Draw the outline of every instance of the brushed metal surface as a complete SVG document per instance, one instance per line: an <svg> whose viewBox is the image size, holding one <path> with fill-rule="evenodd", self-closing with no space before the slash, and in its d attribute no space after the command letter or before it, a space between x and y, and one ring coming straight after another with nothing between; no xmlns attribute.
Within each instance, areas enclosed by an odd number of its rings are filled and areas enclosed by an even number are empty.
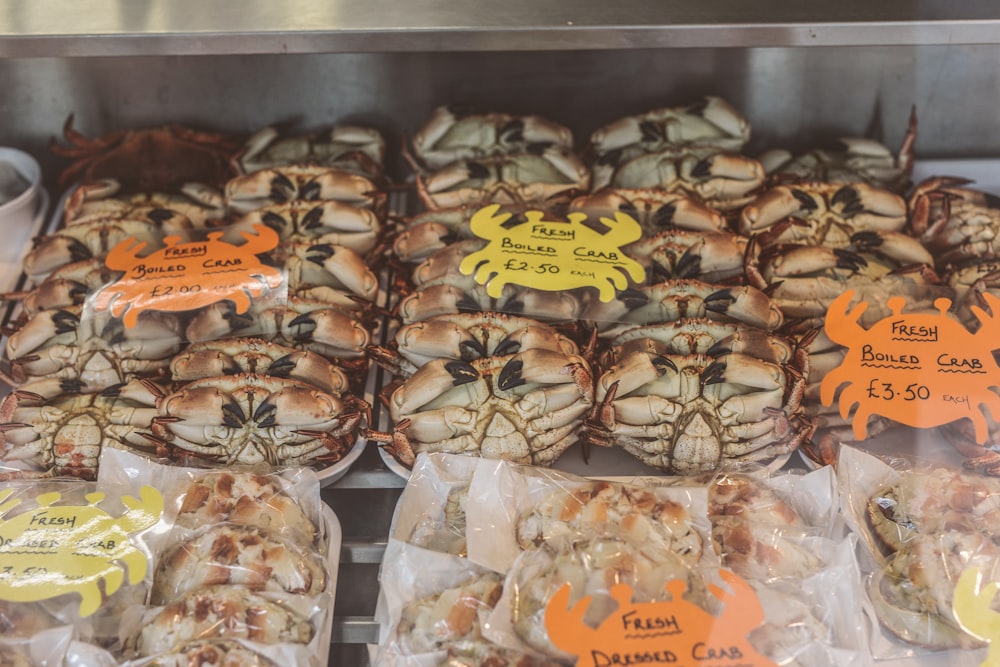
<svg viewBox="0 0 1000 667"><path fill-rule="evenodd" d="M670 0L568 1L506 0L503 4L481 1L456 3L443 0L290 0L278 3L261 0L85 0L0 0L0 56L150 55L458 50L603 49L678 46L800 46L983 43L1000 43L1000 7L991 0L966 0L958 4L941 0L848 0L823 3L777 0L764 3L735 0Z"/></svg>

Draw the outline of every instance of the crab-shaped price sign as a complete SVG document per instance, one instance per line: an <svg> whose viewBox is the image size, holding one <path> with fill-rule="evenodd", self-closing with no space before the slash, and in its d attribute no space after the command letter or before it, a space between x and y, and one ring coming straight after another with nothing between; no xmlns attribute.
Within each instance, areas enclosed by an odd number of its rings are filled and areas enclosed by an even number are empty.
<svg viewBox="0 0 1000 667"><path fill-rule="evenodd" d="M545 624L549 639L558 648L577 657L576 667L606 667L614 665L665 664L688 665L710 665L714 667L777 667L774 662L758 653L747 640L747 634L764 622L764 614L755 592L742 578L731 572L720 569L719 574L733 592L729 594L719 587L710 584L709 591L725 605L720 616L715 616L684 598L686 583L678 579L665 584L671 600L640 603L632 603L632 588L627 584L614 584L608 592L619 605L596 629L583 622L592 598L584 597L570 608L571 586L564 584L549 601L545 611Z"/></svg>
<svg viewBox="0 0 1000 667"><path fill-rule="evenodd" d="M851 421L855 437L860 441L865 438L870 415L881 415L902 424L922 428L937 427L966 417L974 423L976 442L984 443L988 434L988 424L982 409L988 409L994 420L1000 420L1000 396L993 390L1000 385L1000 370L992 354L1000 339L1000 300L988 293L982 294L990 313L978 307L971 308L981 325L974 334L947 313L952 302L944 297L934 301L938 314L902 313L906 299L894 296L886 302L892 314L878 321L868 330L858 322L867 305L863 302L848 310L854 291L846 291L831 304L826 314L825 329L830 340L848 348L844 361L822 379L821 402L831 406L838 388L847 383L839 398L840 413L846 419L853 407L858 406Z"/></svg>
<svg viewBox="0 0 1000 667"><path fill-rule="evenodd" d="M237 313L241 314L247 311L253 299L283 284L282 271L262 264L256 255L277 247L280 238L274 230L264 225L254 225L254 234L243 232L245 244L235 245L220 240L224 232L209 232L206 240L182 242L179 236L164 237L164 247L146 255L139 255L147 244L132 238L126 239L111 249L104 263L113 270L126 272L119 280L103 288L95 295L93 303L97 310L109 310L114 317L121 317L126 328L134 327L141 312L147 310L178 312L195 309L225 300L233 301Z"/></svg>
<svg viewBox="0 0 1000 667"><path fill-rule="evenodd" d="M470 219L470 228L474 234L489 241L486 247L465 257L459 267L462 274L473 275L478 284L487 285L487 293L494 298L500 298L504 285L511 284L547 291L559 291L589 286L598 288L600 301L607 302L614 298L616 291L627 289L630 277L635 284L645 281L645 271L640 264L622 252L621 247L640 239L642 231L639 223L624 213L616 212L614 218L600 218L602 230L586 224L588 217L585 213L570 213L565 221L545 221L543 211L527 211L523 220L514 220L511 213L497 214L501 206L493 205L479 210Z"/></svg>
<svg viewBox="0 0 1000 667"><path fill-rule="evenodd" d="M22 500L12 499L13 489L0 490L0 600L27 602L50 599L68 593L79 593L82 597L79 614L84 618L96 612L104 596L110 596L124 584L127 570L128 583L134 585L143 580L148 568L146 555L130 541L130 535L152 527L159 521L164 506L162 495L151 486L143 486L140 500L127 495L120 498L127 511L116 519L97 506L106 496L101 492L86 495L88 505L57 505L62 495L56 492L38 495L36 508L9 518L5 518Z"/></svg>
<svg viewBox="0 0 1000 667"><path fill-rule="evenodd" d="M981 663L981 667L1000 667L1000 613L994 610L993 603L1000 586L998 582L990 582L984 585L982 573L978 567L970 567L962 572L956 584L952 607L956 619L964 630L975 637L990 644L986 659Z"/></svg>

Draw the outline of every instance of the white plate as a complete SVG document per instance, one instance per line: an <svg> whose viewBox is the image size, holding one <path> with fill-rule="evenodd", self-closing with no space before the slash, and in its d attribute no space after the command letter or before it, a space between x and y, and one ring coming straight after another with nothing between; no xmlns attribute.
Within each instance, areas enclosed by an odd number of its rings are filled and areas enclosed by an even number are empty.
<svg viewBox="0 0 1000 667"><path fill-rule="evenodd" d="M363 452L367 443L367 439L359 435L355 444L349 452L342 458L328 467L316 470L321 486L327 486L339 480L348 472L350 468Z"/></svg>
<svg viewBox="0 0 1000 667"><path fill-rule="evenodd" d="M5 292L14 290L23 270L23 259L25 255L32 246L31 240L40 233L46 220L49 206L49 195L46 189L40 188L38 199L38 208L31 224L19 228L5 229L5 237L0 247L0 289Z"/></svg>

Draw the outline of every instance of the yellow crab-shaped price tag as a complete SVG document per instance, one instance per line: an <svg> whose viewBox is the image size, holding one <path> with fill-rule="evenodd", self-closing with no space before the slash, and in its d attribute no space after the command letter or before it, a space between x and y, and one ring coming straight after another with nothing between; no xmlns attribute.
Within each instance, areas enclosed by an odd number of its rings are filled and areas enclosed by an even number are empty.
<svg viewBox="0 0 1000 667"><path fill-rule="evenodd" d="M120 498L127 511L116 519L97 506L105 497L104 493L97 492L86 495L89 505L57 505L62 495L55 492L38 495L38 507L7 519L6 515L22 501L10 498L14 489L0 490L0 600L19 602L41 601L74 592L82 595L79 612L83 618L97 611L104 596L110 596L124 584L127 569L128 583L135 585L144 578L148 566L145 554L131 543L129 535L149 528L158 522L163 510L163 496L153 487L143 486L140 500L127 495Z"/></svg>
<svg viewBox="0 0 1000 667"><path fill-rule="evenodd" d="M992 609L993 602L1000 586L997 582L984 583L982 573L978 567L970 567L962 572L956 585L952 606L955 617L964 630L978 639L990 643L986 659L981 663L981 667L1000 667L1000 614Z"/></svg>
<svg viewBox="0 0 1000 667"><path fill-rule="evenodd" d="M559 291L582 287L597 287L601 301L607 302L614 298L615 292L627 288L630 279L637 284L645 281L645 271L640 264L622 252L621 247L640 239L642 231L639 223L624 213L616 212L614 218L601 217L600 221L606 229L600 230L586 224L588 217L585 213L570 213L565 221L547 221L543 211L527 211L524 221L514 222L510 213L498 214L500 205L493 205L476 211L470 221L471 232L489 242L486 247L465 257L459 267L462 274L473 275L478 284L487 285L487 293L494 298L500 298L504 285L511 284L547 291Z"/></svg>

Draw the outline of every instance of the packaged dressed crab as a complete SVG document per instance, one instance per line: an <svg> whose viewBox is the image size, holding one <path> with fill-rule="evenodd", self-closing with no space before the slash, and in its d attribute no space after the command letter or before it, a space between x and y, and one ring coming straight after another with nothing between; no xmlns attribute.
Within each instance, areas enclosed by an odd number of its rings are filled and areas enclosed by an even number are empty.
<svg viewBox="0 0 1000 667"><path fill-rule="evenodd" d="M844 447L838 465L849 521L869 554L872 567L866 578L868 596L884 633L872 647L875 658L920 655L932 649L958 660L966 650L985 646L996 634L988 628L997 611L994 595L1000 575L1000 554L997 549L995 527L1000 489L995 478L980 473L928 462L894 467L873 456L850 447Z"/></svg>

